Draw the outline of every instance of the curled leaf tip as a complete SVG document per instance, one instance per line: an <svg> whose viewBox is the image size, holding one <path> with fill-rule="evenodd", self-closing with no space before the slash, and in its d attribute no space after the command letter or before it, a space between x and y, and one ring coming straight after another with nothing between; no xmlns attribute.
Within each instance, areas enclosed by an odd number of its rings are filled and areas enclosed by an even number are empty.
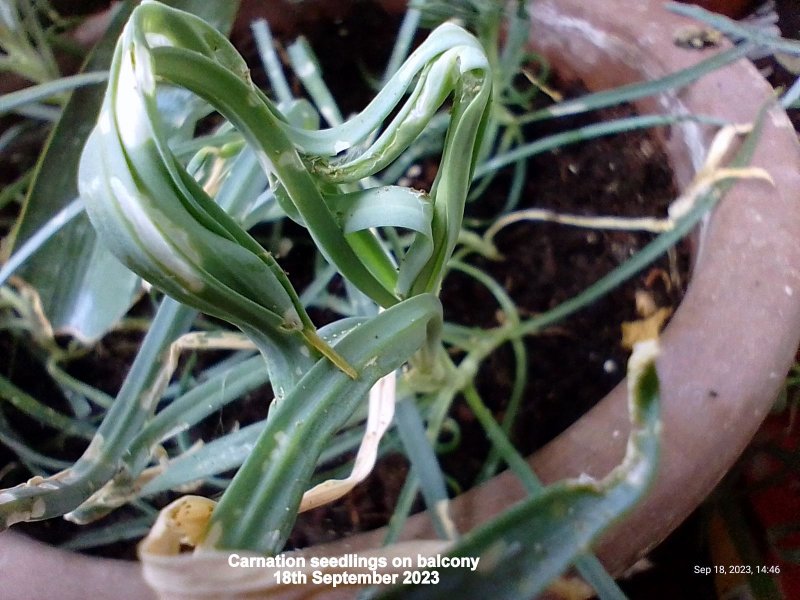
<svg viewBox="0 0 800 600"><path fill-rule="evenodd" d="M179 554L182 547L189 546L196 547L204 540L212 512L217 502L201 496L187 495L176 500L165 507L160 513L150 532L141 543L139 547L140 554L171 556Z"/></svg>

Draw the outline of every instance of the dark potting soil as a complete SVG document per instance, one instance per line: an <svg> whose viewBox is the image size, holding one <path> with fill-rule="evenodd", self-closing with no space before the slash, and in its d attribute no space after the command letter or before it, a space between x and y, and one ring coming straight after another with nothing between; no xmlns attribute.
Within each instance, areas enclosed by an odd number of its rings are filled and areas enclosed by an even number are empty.
<svg viewBox="0 0 800 600"><path fill-rule="evenodd" d="M528 454L560 433L613 388L624 377L628 352L621 345L621 323L638 319L635 295L643 292L659 307L673 307L680 301L689 255L679 248L676 273L666 257L590 306L525 341L527 378L523 405L512 431L512 439L521 452ZM566 214L634 216L663 216L677 193L665 154L653 134L636 132L563 148L558 152L535 157L528 162L529 173L519 208L543 208ZM626 260L654 237L650 234L573 228L558 224L526 222L509 225L495 239L503 260L476 259L471 262L502 284L524 317L541 314L577 295ZM442 295L447 320L480 327L497 326L504 317L485 287L457 271L448 276ZM478 375L477 386L485 402L500 419L504 415L514 378L512 353L508 346L491 356ZM633 115L631 108L621 107L573 121L556 123L530 134L530 140L551 133L550 127L566 130L596 120L608 120ZM466 406L460 402L455 409L461 417L461 431L479 447L487 444L481 429ZM471 458L444 458L443 465L479 468L482 454L476 451ZM488 204L503 202L503 187L490 189L484 201ZM457 478L465 485L471 484L469 476Z"/></svg>

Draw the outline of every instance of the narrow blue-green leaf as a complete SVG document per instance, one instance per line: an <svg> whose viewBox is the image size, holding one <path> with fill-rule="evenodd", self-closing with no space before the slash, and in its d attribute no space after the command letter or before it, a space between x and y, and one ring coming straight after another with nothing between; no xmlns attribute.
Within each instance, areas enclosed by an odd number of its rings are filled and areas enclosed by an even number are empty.
<svg viewBox="0 0 800 600"><path fill-rule="evenodd" d="M90 549L120 542L128 542L137 540L145 536L156 518L150 515L140 517L106 525L102 527L82 531L58 546L65 550L78 551Z"/></svg>
<svg viewBox="0 0 800 600"><path fill-rule="evenodd" d="M276 98L279 103L290 103L294 98L287 81L281 65L280 60L275 49L270 29L268 24L265 20L261 19L254 22L251 26L252 31L262 63L264 67Z"/></svg>
<svg viewBox="0 0 800 600"><path fill-rule="evenodd" d="M62 228L83 212L84 208L82 201L77 197L47 221L32 235L24 243L19 245L0 270L0 285L4 284L18 269Z"/></svg>
<svg viewBox="0 0 800 600"><path fill-rule="evenodd" d="M714 118L695 115L642 115L594 124L582 127L569 131L552 135L518 147L506 153L494 157L479 165L475 172L475 178L484 177L503 167L529 157L566 145L604 136L611 135L628 131L672 125L683 121L690 120L719 126L729 124Z"/></svg>
<svg viewBox="0 0 800 600"><path fill-rule="evenodd" d="M46 405L17 387L11 381L0 375L0 400L5 400L33 419L62 433L86 439L91 439L95 433L95 428L85 421L74 419Z"/></svg>
<svg viewBox="0 0 800 600"><path fill-rule="evenodd" d="M293 69L302 82L318 111L331 127L339 125L344 121L342 115L331 93L322 78L317 59L306 39L301 37L286 49Z"/></svg>
<svg viewBox="0 0 800 600"><path fill-rule="evenodd" d="M36 102L26 104L13 109L12 113L25 117L42 121L54 123L58 121L62 113L60 109L54 106L47 105L43 103Z"/></svg>
<svg viewBox="0 0 800 600"><path fill-rule="evenodd" d="M195 450L181 454L165 466L164 471L146 483L138 493L143 497L174 489L192 482L204 480L211 476L239 467L253 451L259 436L264 429L266 423L258 422L214 440Z"/></svg>
<svg viewBox="0 0 800 600"><path fill-rule="evenodd" d="M670 11L679 15L695 19L722 32L726 35L736 40L742 39L767 48L794 55L800 55L800 41L783 38L754 24L741 23L717 13L692 5L687 5L674 2L668 2L665 7Z"/></svg>
<svg viewBox="0 0 800 600"><path fill-rule="evenodd" d="M266 425L264 420L225 435L189 452L184 452L166 464L163 471L150 480L138 491L137 495L144 497L175 489L184 485L200 481L207 481L216 475L239 467L253 451L257 440ZM337 435L319 457L318 465L341 459L344 455L351 455L358 447L363 437L363 430L354 430ZM331 478L331 476L317 472L312 480L312 485ZM345 465L348 469L353 465Z"/></svg>
<svg viewBox="0 0 800 600"><path fill-rule="evenodd" d="M30 484L22 484L0 492L0 531L19 521L39 520L63 515L79 505L117 473L122 457L154 408L152 403L144 402L147 390L158 383L165 350L181 333L185 332L196 315L195 311L165 298L115 401L86 451L75 464L52 477Z"/></svg>
<svg viewBox="0 0 800 600"><path fill-rule="evenodd" d="M27 104L43 100L66 91L70 91L85 86L107 82L108 74L105 70L96 72L88 72L29 87L21 90L0 96L0 115L13 111Z"/></svg>
<svg viewBox="0 0 800 600"><path fill-rule="evenodd" d="M781 104L784 109L796 108L800 108L800 78L798 78L787 91L786 91L781 99Z"/></svg>
<svg viewBox="0 0 800 600"><path fill-rule="evenodd" d="M257 205L259 197L264 193L268 183L266 175L260 167L257 157L251 148L245 146L235 158L228 174L214 200L239 223L246 223Z"/></svg>
<svg viewBox="0 0 800 600"><path fill-rule="evenodd" d="M357 326L344 336L335 347L359 373L359 378L353 381L326 360L318 361L283 400L272 408L267 423L252 453L236 475L213 513L206 543L219 548L247 549L274 554L281 550L293 523L291 515L295 514L322 451L331 437L345 422L378 379L401 366L417 350L436 339L441 325L441 305L435 296L423 294L398 303L376 317Z"/></svg>
<svg viewBox="0 0 800 600"><path fill-rule="evenodd" d="M657 79L634 83L612 89L593 93L571 100L561 102L549 107L535 111L520 118L519 123L523 124L543 119L577 114L635 100L667 91L676 90L689 84L703 76L743 57L754 46L745 43L701 61L689 68L680 70Z"/></svg>
<svg viewBox="0 0 800 600"><path fill-rule="evenodd" d="M417 408L412 399L401 399L397 404L395 418L396 426L405 451L417 476L419 477L422 493L437 534L441 539L453 539L456 532L452 523L444 520L445 515L440 509L448 500L444 478L433 447L427 436L424 424Z"/></svg>
<svg viewBox="0 0 800 600"><path fill-rule="evenodd" d="M54 329L66 331L88 342L99 338L125 314L140 290L139 278L114 259L104 246L97 243L95 232L82 214L48 240L20 270L19 274L39 292L45 313ZM76 90L67 104L37 167L35 179L15 231L13 248L17 249L40 230L56 213L77 197L76 174L80 151L96 119L103 96L103 89L91 87ZM160 100L164 117L176 131L180 129L185 136L192 132L195 119L203 114L198 100L185 92L166 90ZM111 24L84 67L88 73L75 77L92 78L109 66L117 38L134 5L129 0L121 5ZM170 0L169 4L198 14L224 32L230 28L238 6L238 1L217 3L200 0ZM54 82L52 86L67 85L76 80L68 80L64 83Z"/></svg>
<svg viewBox="0 0 800 600"><path fill-rule="evenodd" d="M407 8L393 46L392 53L386 67L384 74L384 82L388 81L397 71L407 57L413 42L414 37L418 29L421 15L420 10L412 6Z"/></svg>
<svg viewBox="0 0 800 600"><path fill-rule="evenodd" d="M441 569L439 585L395 589L381 597L411 599L449 596L467 599L506 599L533 598L543 591L550 582L561 574L610 525L631 509L646 492L654 477L659 455L660 420L658 378L654 364L651 360L632 376L630 407L633 426L627 453L623 463L602 480L571 480L555 484L521 502L490 522L469 534L450 552L449 556L481 558L477 569L461 568Z"/></svg>
<svg viewBox="0 0 800 600"><path fill-rule="evenodd" d="M105 250L97 249L95 233L84 216L79 216L52 236L19 271L20 275L39 292L44 311L55 330L67 329L83 339L90 340L100 336L127 311L138 287L138 278L113 259L94 266L93 259L109 255ZM75 90L65 107L37 165L33 182L15 229L11 250L18 249L78 196L75 176L81 148L96 119L103 95L103 89L93 86ZM85 69L94 72L106 69L110 62L116 40L132 8L132 4L123 2L105 34L86 63Z"/></svg>

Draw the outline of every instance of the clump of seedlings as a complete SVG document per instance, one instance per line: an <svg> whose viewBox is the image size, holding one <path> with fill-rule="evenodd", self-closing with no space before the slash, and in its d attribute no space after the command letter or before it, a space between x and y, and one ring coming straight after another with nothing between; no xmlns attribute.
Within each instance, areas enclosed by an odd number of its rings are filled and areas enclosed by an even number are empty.
<svg viewBox="0 0 800 600"><path fill-rule="evenodd" d="M187 544L208 553L236 550L272 555L282 552L298 513L342 497L370 473L385 436L406 453L412 467L386 541L395 541L419 489L443 543L431 547L458 556L481 556L487 567L478 571L443 570L432 593L493 594L512 576L526 597L534 595L572 564L606 598L618 597L614 583L585 548L644 495L657 469L659 428L655 341L638 345L629 364L632 431L625 461L603 480L567 481L544 489L507 438L526 375L519 372L505 422L499 425L483 403L473 380L484 360L505 343L524 353L521 341L587 304L654 260L688 231L716 201L718 181L760 172L718 169L721 152L713 153L708 167L665 219L605 219L515 211L527 156L564 144L623 130L669 124L678 117L635 116L528 143L522 129L529 122L611 105L683 84L742 55L740 48L702 62L691 72L525 114L528 97L519 90L519 76L531 58L525 49L529 26L523 3L462 2L457 15L478 37L453 22L439 23L413 52L408 52L421 16L436 19L443 7L433 1L408 11L381 87L363 111L344 119L325 86L312 52L303 39L288 47L288 58L308 97L296 97L280 65L265 22L253 26L274 98L252 84L247 64L222 33L197 16L147 0L133 10L115 47L99 117L83 149L78 174L81 205L59 218L69 220L84 207L101 241L128 269L165 294L121 389L111 403L98 396L102 421L85 412L70 416L32 404L28 411L91 443L75 464L0 492L0 524L6 528L17 522L64 516L75 523L93 522L122 506L137 506L149 526L156 511L144 500L173 489L217 488L213 500L188 495L166 509L142 548L143 558L176 554ZM504 312L504 322L491 330L469 329L444 323L438 293L454 259L477 253L496 258L493 236L504 226L523 219L551 220L576 226L643 229L660 233L651 246L576 298L548 313L524 318L499 284L478 272ZM530 497L504 515L461 538L449 517L447 486L434 449L453 401L462 394L494 445L489 474L505 462L525 484ZM278 229L285 218L306 229L319 253L310 286L296 291L277 259L247 232L256 224L271 223ZM266 418L198 446L189 444L186 431L225 405L268 382L275 395ZM503 214L486 230L465 227L464 206L507 165L512 167L512 188ZM182 350L225 347L236 352L192 387L169 384ZM436 153L438 170L429 191L398 184L411 165ZM355 456L343 477L318 480L317 467L341 456ZM190 331L198 310L228 322L240 330ZM340 318L318 328L308 314L313 305L336 311ZM197 120L216 112L225 122L195 136ZM328 284L340 276L345 293L331 295ZM719 143L724 147L739 130L729 127ZM132 281L128 272L113 282Z"/></svg>

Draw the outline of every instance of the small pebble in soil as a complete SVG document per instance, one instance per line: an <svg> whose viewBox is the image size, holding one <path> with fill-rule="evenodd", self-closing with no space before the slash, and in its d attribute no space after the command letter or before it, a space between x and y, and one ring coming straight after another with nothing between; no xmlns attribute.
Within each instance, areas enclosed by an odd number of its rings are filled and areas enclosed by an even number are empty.
<svg viewBox="0 0 800 600"><path fill-rule="evenodd" d="M617 363L611 359L607 359L603 364L603 369L606 373L610 374L615 373L618 369Z"/></svg>

